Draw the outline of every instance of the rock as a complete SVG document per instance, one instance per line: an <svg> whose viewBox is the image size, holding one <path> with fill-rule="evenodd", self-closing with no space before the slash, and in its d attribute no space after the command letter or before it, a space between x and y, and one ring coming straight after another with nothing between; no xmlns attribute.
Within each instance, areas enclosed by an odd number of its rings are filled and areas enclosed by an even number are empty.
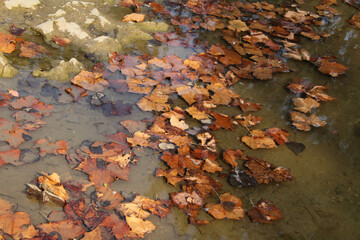
<svg viewBox="0 0 360 240"><path fill-rule="evenodd" d="M114 52L121 52L122 48L122 46L116 39L106 36L100 36L89 42L86 46L85 52L89 54L93 54L103 60L108 61L108 54Z"/></svg>
<svg viewBox="0 0 360 240"><path fill-rule="evenodd" d="M69 62L61 61L59 65L53 68L49 71L43 71L39 69L32 72L32 75L36 77L42 77L58 81L65 82L70 80L71 75L74 75L80 72L84 68L83 64L79 62L74 58L73 58L68 61Z"/></svg>
<svg viewBox="0 0 360 240"><path fill-rule="evenodd" d="M12 66L10 65L8 60L0 50L0 77L3 78L11 78L18 74L18 70Z"/></svg>
<svg viewBox="0 0 360 240"><path fill-rule="evenodd" d="M20 7L33 9L37 8L35 7L40 4L40 1L38 0L25 0L27 1L21 0L7 0L3 3L5 3L5 7L9 9Z"/></svg>

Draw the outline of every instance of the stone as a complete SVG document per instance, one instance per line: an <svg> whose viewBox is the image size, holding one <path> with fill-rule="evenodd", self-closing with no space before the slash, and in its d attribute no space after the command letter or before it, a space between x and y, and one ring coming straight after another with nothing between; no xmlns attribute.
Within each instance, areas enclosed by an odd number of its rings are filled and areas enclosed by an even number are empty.
<svg viewBox="0 0 360 240"><path fill-rule="evenodd" d="M0 77L3 78L11 78L18 74L18 70L12 66L10 65L8 60L0 50Z"/></svg>
<svg viewBox="0 0 360 240"><path fill-rule="evenodd" d="M25 0L27 1L21 0L7 0L3 3L5 3L5 7L9 9L20 7L25 8L35 9L37 5L41 4L39 0Z"/></svg>

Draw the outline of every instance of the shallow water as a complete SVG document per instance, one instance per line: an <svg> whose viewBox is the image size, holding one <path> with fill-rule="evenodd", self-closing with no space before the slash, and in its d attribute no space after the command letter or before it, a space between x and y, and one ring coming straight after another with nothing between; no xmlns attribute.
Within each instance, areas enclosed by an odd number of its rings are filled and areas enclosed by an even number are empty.
<svg viewBox="0 0 360 240"><path fill-rule="evenodd" d="M287 129L291 135L290 139L305 144L306 150L297 156L284 146L280 146L276 149L258 150L247 149L238 138L248 133L245 129L239 128L233 132L222 130L215 131L219 152L224 149L246 149L247 155L259 157L276 165L289 168L296 177L296 181L287 183L263 185L253 189L239 189L229 186L224 179L216 178L223 183L222 193L228 191L243 199L244 209L249 209L261 198L270 199L282 211L284 218L269 225L252 223L247 217L243 221L217 220L205 226L195 226L187 224L187 215L174 207L171 214L165 218L149 217L158 228L153 232L144 236L147 239L360 239L359 221L360 211L360 176L358 172L360 168L360 136L355 134L355 124L360 121L360 105L358 98L360 91L360 82L358 78L360 71L359 36L360 30L350 28L346 20L357 10L341 3L338 9L343 15L332 20L325 29L333 35L318 42L302 40L302 44L315 56L332 55L337 57L337 61L351 68L344 77L332 78L317 72L313 66L307 63L289 60L287 64L295 72L275 74L273 79L268 81L243 80L232 87L239 95L251 101L263 104L263 108L254 115L264 117L257 129L276 127ZM57 104L52 97L41 97L41 88L45 82L58 87L63 84L44 79L34 79L30 73L37 66L49 64L50 59L30 60L11 58L13 65L21 70L20 74L13 79L0 79L0 86L3 92L7 89L25 90L47 103L54 104L54 111L45 120L47 124L31 134L34 140L45 137L54 140L66 140L73 149L86 140L93 141L103 141L106 134L112 134L121 129L119 122L126 119L139 120L152 117L150 112L145 113L135 107L131 115L111 117L105 117L101 111L92 109L84 98L78 103L63 105ZM0 169L0 197L16 204L18 211L24 211L30 214L34 225L45 222L45 217L53 210L62 210L54 204L40 204L36 201L26 197L24 184L30 182L40 172L57 172L63 180L87 180L87 175L72 168L76 166L69 165L63 157L48 154L36 162L19 166L3 165ZM322 104L315 112L321 116L326 116L328 124L325 128L315 128L308 132L300 132L291 128L289 120L289 111L292 107L291 97L295 97L284 88L294 78L304 78L315 84L329 84L329 95L336 97L336 101ZM118 180L111 184L111 189L127 194L133 192L152 198L168 199L168 193L178 191L178 189L153 176L155 169L164 165L159 159L159 154L149 149L140 149L136 153L139 158L137 165L131 167L129 181ZM162 46L158 47L142 42L125 48L124 53L135 51L161 57L172 54L185 58L201 49L187 49ZM69 59L74 56L90 67L92 62L85 60L83 53L75 51L60 52L54 48L51 58L58 59ZM141 97L135 94L117 94L108 89L105 94L129 103L136 103ZM239 114L241 110L231 107L218 107L216 111L233 116ZM211 43L217 42L216 35L200 35ZM2 108L0 114L1 118L9 118L11 111ZM32 148L32 141L22 143L21 149ZM116 17L112 7L105 7L110 17ZM229 168L223 162L219 161L227 172ZM41 43L38 36L32 40ZM175 103L184 105L181 99ZM200 217L212 219L204 214ZM210 201L216 202L216 195ZM313 4L303 8L311 8ZM6 148L4 143L0 148Z"/></svg>

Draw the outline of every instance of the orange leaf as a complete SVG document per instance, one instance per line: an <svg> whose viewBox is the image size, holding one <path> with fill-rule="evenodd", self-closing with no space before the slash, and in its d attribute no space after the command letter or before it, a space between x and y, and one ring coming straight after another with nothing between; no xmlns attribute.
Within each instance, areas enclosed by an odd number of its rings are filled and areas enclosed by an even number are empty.
<svg viewBox="0 0 360 240"><path fill-rule="evenodd" d="M13 149L5 151L0 151L0 166L3 164L8 164L17 165L15 166L20 165L24 163L19 162L20 158L20 155L21 151L17 149Z"/></svg>
<svg viewBox="0 0 360 240"><path fill-rule="evenodd" d="M90 72L83 70L80 73L71 80L72 83L81 87L87 90L98 92L102 92L104 89L104 87L109 85L109 84L106 80L102 78L102 73Z"/></svg>
<svg viewBox="0 0 360 240"><path fill-rule="evenodd" d="M4 233L11 236L14 239L31 239L37 235L37 230L35 230L34 226L30 224L30 216L27 214L23 212L18 212L12 213L13 212L1 215L0 216L0 228L2 231Z"/></svg>
<svg viewBox="0 0 360 240"><path fill-rule="evenodd" d="M220 199L221 203L219 204L207 204L205 207L209 210L207 210L209 214L210 214L216 219L234 219L236 220L243 219L245 215L244 211L242 207L242 200L239 198L228 193L223 193L225 194L220 195Z"/></svg>
<svg viewBox="0 0 360 240"><path fill-rule="evenodd" d="M72 42L72 40L67 38L62 38L59 36L53 36L52 41L59 45L63 47L67 46L68 44Z"/></svg>
<svg viewBox="0 0 360 240"><path fill-rule="evenodd" d="M20 52L19 56L21 57L25 57L30 58L38 56L43 54L47 54L49 53L44 47L39 44L33 42L23 41L22 40L20 47L21 52Z"/></svg>
<svg viewBox="0 0 360 240"><path fill-rule="evenodd" d="M144 14L132 13L131 14L125 15L123 21L124 22L131 22L129 21L136 22L143 22L145 17L145 15Z"/></svg>
<svg viewBox="0 0 360 240"><path fill-rule="evenodd" d="M269 148L276 148L276 145L273 139L269 137L265 136L265 134L263 131L257 130L252 130L251 132L252 136L243 136L241 139L241 141L245 143L246 145L252 149Z"/></svg>
<svg viewBox="0 0 360 240"><path fill-rule="evenodd" d="M258 202L258 204L254 207L247 213L253 222L266 223L272 223L273 220L277 220L282 218L282 214L280 210L274 206L272 202L268 200L263 199Z"/></svg>
<svg viewBox="0 0 360 240"><path fill-rule="evenodd" d="M62 140L58 141L54 143L50 142L46 139L40 139L35 142L34 143L36 148L37 146L40 150L40 153L38 153L42 156L46 155L48 153L58 155L66 155L67 153L67 149L69 146L70 145L66 142Z"/></svg>
<svg viewBox="0 0 360 240"><path fill-rule="evenodd" d="M17 38L10 34L5 34L0 32L0 51L2 51L4 53L11 53L16 49L16 45L18 41L24 41L23 39Z"/></svg>
<svg viewBox="0 0 360 240"><path fill-rule="evenodd" d="M80 236L84 234L85 232L81 225L81 221L74 221L70 219L66 219L68 220L64 220L57 222L53 222L41 224L36 227L40 229L40 231L49 235L54 232L58 233L61 235L62 239L73 239Z"/></svg>

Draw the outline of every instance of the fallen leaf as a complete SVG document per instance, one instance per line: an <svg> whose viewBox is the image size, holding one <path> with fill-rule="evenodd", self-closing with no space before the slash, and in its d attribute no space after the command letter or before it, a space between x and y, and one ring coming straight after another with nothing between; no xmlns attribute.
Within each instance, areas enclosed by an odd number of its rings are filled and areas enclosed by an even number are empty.
<svg viewBox="0 0 360 240"><path fill-rule="evenodd" d="M52 41L56 43L58 45L64 47L66 46L72 42L72 40L67 38L63 38L59 36L53 36Z"/></svg>
<svg viewBox="0 0 360 240"><path fill-rule="evenodd" d="M72 83L81 87L87 90L93 91L96 92L102 92L104 89L104 87L109 85L109 84L106 80L102 78L102 73L90 72L83 70L71 80Z"/></svg>
<svg viewBox="0 0 360 240"><path fill-rule="evenodd" d="M0 141L4 141L8 142L9 145L13 147L17 147L27 139L31 139L31 138L28 132L21 128L21 127L18 123L14 123L1 118L0 119Z"/></svg>
<svg viewBox="0 0 360 240"><path fill-rule="evenodd" d="M298 129L304 131L309 131L311 130L311 126L318 127L322 127L326 125L326 121L323 121L318 118L316 114L314 114L314 113L309 116L306 115L302 113L294 111L291 111L290 114L292 122L292 125L296 127Z"/></svg>
<svg viewBox="0 0 360 240"><path fill-rule="evenodd" d="M122 239L125 237L129 236L130 232L130 228L129 227L124 220L120 220L118 216L114 214L110 214L112 215L106 217L105 220L98 226L103 226L111 230L112 235L117 239Z"/></svg>
<svg viewBox="0 0 360 240"><path fill-rule="evenodd" d="M20 162L20 157L21 151L18 149L12 149L10 150L4 151L0 151L0 166L4 164L11 164L16 166L21 165L24 163Z"/></svg>
<svg viewBox="0 0 360 240"><path fill-rule="evenodd" d="M150 137L150 135L143 132L137 131L139 132L134 133L134 137L128 137L127 140L129 144L133 147L138 145L140 146L147 147L149 145L149 141L148 140Z"/></svg>
<svg viewBox="0 0 360 240"><path fill-rule="evenodd" d="M156 228L156 227L151 221L147 220L143 220L142 218L134 217L126 217L126 221L130 228L131 229L130 234L134 234L132 236L136 237L137 238L143 238L145 233L149 233L155 230Z"/></svg>
<svg viewBox="0 0 360 240"><path fill-rule="evenodd" d="M69 197L66 191L62 185L60 181L60 178L58 174L56 173L52 173L51 175L45 174L47 173L42 173L42 176L39 176L36 180L38 184L44 191L48 191L52 193L65 201L69 200Z"/></svg>
<svg viewBox="0 0 360 240"><path fill-rule="evenodd" d="M95 195L96 197L96 199L94 199L96 206L97 207L110 210L115 209L123 202L124 198L119 192L114 191L107 187L102 187L98 189L97 190Z"/></svg>
<svg viewBox="0 0 360 240"><path fill-rule="evenodd" d="M60 235L62 239L73 239L78 237L84 234L85 232L81 225L81 221L74 221L70 219L68 219L57 222L44 223L37 226L40 230L40 233L44 233L48 235L50 235L55 232L56 233Z"/></svg>
<svg viewBox="0 0 360 240"><path fill-rule="evenodd" d="M38 233L37 231L31 223L30 216L24 212L11 212L0 215L0 230L7 235L11 236L12 238L17 240L20 239L31 239L37 235Z"/></svg>
<svg viewBox="0 0 360 240"><path fill-rule="evenodd" d="M262 119L262 117L257 117L250 114L249 114L245 116L241 115L239 115L235 116L235 118L240 125L244 127L251 127L256 125L259 124Z"/></svg>
<svg viewBox="0 0 360 240"><path fill-rule="evenodd" d="M162 168L158 168L156 172L155 171L155 176L158 177L165 177L168 183L169 183L174 186L176 186L176 184L184 179L184 178L178 175L178 170L176 169L168 169L164 171Z"/></svg>
<svg viewBox="0 0 360 240"><path fill-rule="evenodd" d="M184 110L186 111L195 119L200 120L209 119L209 115L204 111L199 110L197 107L193 106L191 106Z"/></svg>
<svg viewBox="0 0 360 240"><path fill-rule="evenodd" d="M19 28L14 25L16 24L12 24L9 30L9 32L13 35L17 36L21 36L21 35L26 29Z"/></svg>
<svg viewBox="0 0 360 240"><path fill-rule="evenodd" d="M221 171L223 170L215 160L208 158L206 158L204 163L202 167L202 170L212 173L219 172L217 171Z"/></svg>
<svg viewBox="0 0 360 240"><path fill-rule="evenodd" d="M294 98L292 99L295 106L294 109L295 110L305 113L310 112L312 108L316 108L320 106L320 105L317 101L312 98Z"/></svg>
<svg viewBox="0 0 360 240"><path fill-rule="evenodd" d="M245 160L247 159L246 155L243 152L243 150L237 149L236 150L226 149L223 153L223 159L226 163L230 164L233 168L238 166L238 161L237 163L236 159L240 159Z"/></svg>
<svg viewBox="0 0 360 240"><path fill-rule="evenodd" d="M245 187L254 187L258 186L258 182L257 182L256 178L249 174L245 171L241 170L237 167L236 167L229 173L228 177L228 181L231 186L240 188Z"/></svg>
<svg viewBox="0 0 360 240"><path fill-rule="evenodd" d="M287 137L291 135L286 130L278 128L269 128L265 130L265 135L270 137L279 145L283 145L289 141Z"/></svg>
<svg viewBox="0 0 360 240"><path fill-rule="evenodd" d="M22 40L20 47L21 52L20 52L19 56L21 57L25 57L30 58L45 54L49 54L49 53L44 47L39 44L33 42L23 41Z"/></svg>
<svg viewBox="0 0 360 240"><path fill-rule="evenodd" d="M235 196L229 194L231 193L225 193L219 196L221 204L214 204L210 203L205 206L207 209L208 213L214 217L216 219L232 219L236 220L243 219L245 215L244 211L242 207L242 200Z"/></svg>
<svg viewBox="0 0 360 240"><path fill-rule="evenodd" d="M162 112L160 111L166 112L170 110L170 105L168 104L167 103L169 97L166 95L165 95L153 93L151 94L146 96L141 99L137 104L140 109L144 111L153 111Z"/></svg>
<svg viewBox="0 0 360 240"><path fill-rule="evenodd" d="M69 148L69 144L66 142L62 140L60 140L56 142L53 143L48 141L47 139L40 139L35 142L34 143L35 147L39 148L40 152L40 156L43 156L47 154L48 153L58 155L66 155L67 153L67 149Z"/></svg>
<svg viewBox="0 0 360 240"><path fill-rule="evenodd" d="M265 136L265 132L258 130L252 130L251 132L251 136L243 136L241 139L241 141L245 143L246 145L252 149L271 148L276 148L276 145L273 139L269 137Z"/></svg>
<svg viewBox="0 0 360 240"><path fill-rule="evenodd" d="M215 121L210 125L210 129L214 131L220 128L224 128L225 129L234 131L235 129L233 125L232 119L228 116L224 114L221 114L214 112L209 113L215 118Z"/></svg>
<svg viewBox="0 0 360 240"><path fill-rule="evenodd" d="M153 214L154 214L162 218L166 217L171 211L171 207L170 202L169 200L152 200L152 199L141 196L136 196L133 202L138 204L142 209L149 211Z"/></svg>
<svg viewBox="0 0 360 240"><path fill-rule="evenodd" d="M123 19L123 22L143 22L145 18L145 15L144 14L132 13L131 14L125 15Z"/></svg>
<svg viewBox="0 0 360 240"><path fill-rule="evenodd" d="M229 22L228 29L229 27L229 29L237 32L248 31L249 29L246 24L246 23L240 20L232 20L230 21Z"/></svg>
<svg viewBox="0 0 360 240"><path fill-rule="evenodd" d="M346 73L349 69L343 65L336 62L331 58L327 57L320 57L316 60L315 64L318 65L320 65L318 69L321 72L325 74L327 74L333 77L337 77Z"/></svg>
<svg viewBox="0 0 360 240"><path fill-rule="evenodd" d="M17 42L20 41L24 41L23 39L17 38L10 34L5 34L0 32L0 51L4 53L12 53L16 48Z"/></svg>
<svg viewBox="0 0 360 240"><path fill-rule="evenodd" d="M282 218L282 214L280 210L274 206L272 202L268 200L263 199L259 201L257 205L250 210L249 210L247 214L251 219L253 222L266 223L272 223L273 220L277 220Z"/></svg>
<svg viewBox="0 0 360 240"><path fill-rule="evenodd" d="M186 192L184 192L170 193L171 201L172 203L180 209L184 210L185 212L191 216L195 216L199 213L199 209L202 207L203 203L203 199L194 191L190 193Z"/></svg>

